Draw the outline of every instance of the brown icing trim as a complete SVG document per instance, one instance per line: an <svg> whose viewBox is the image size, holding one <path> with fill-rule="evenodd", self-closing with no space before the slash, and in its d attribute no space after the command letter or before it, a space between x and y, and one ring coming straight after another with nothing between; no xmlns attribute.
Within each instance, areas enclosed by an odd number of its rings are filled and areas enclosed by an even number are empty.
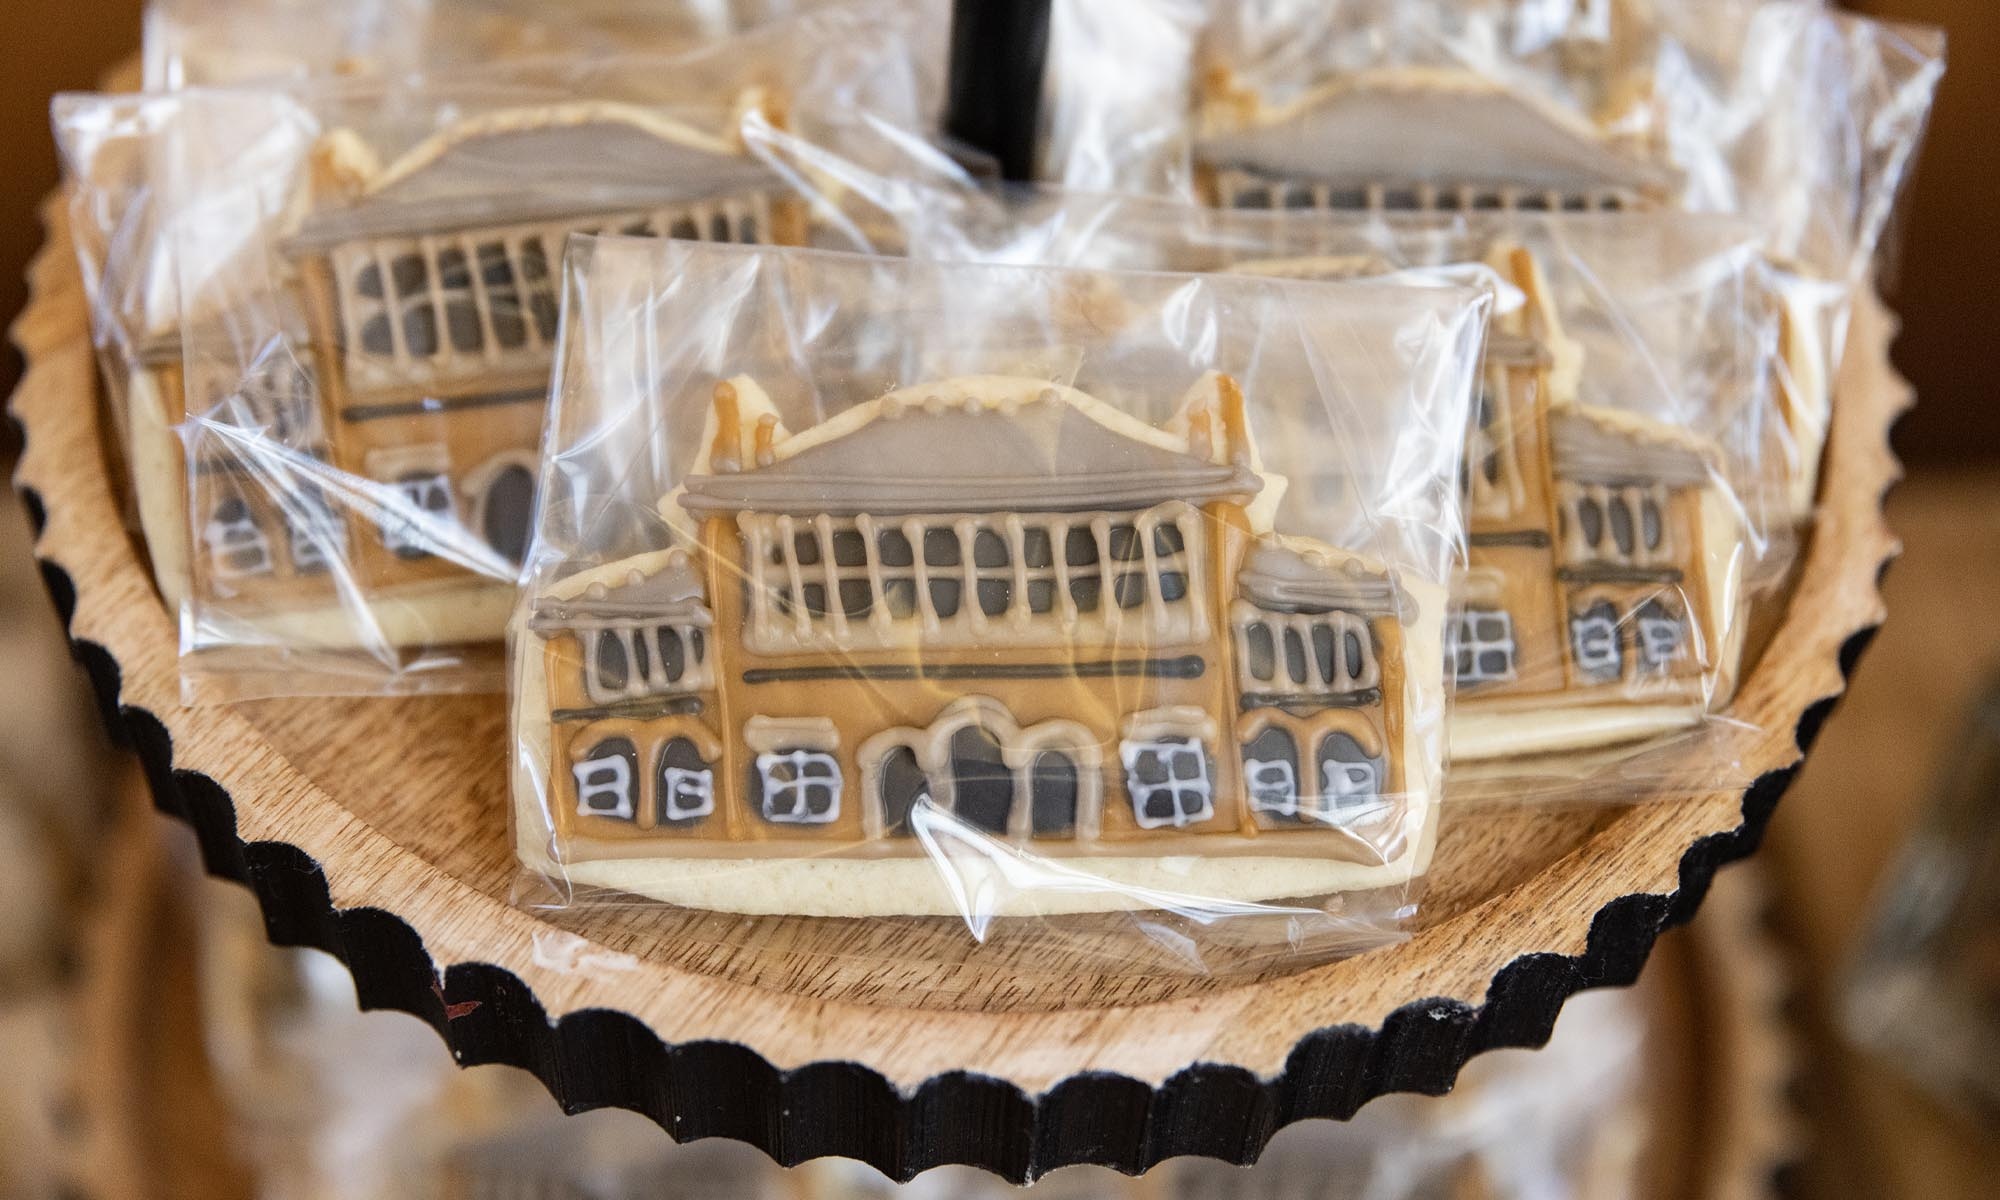
<svg viewBox="0 0 2000 1200"><path fill-rule="evenodd" d="M995 679L1044 679L1122 677L1143 678L1200 679L1206 671L1206 661L1199 656L1191 655L1178 658L1018 664L939 664L911 663L867 665L854 664L745 670L742 677L747 685L833 680L909 681L914 680L967 681Z"/></svg>
<svg viewBox="0 0 2000 1200"><path fill-rule="evenodd" d="M605 706L555 709L551 714L552 722L563 723L612 719L647 719L676 715L699 715L707 708L698 696L680 696L667 698L648 698Z"/></svg>
<svg viewBox="0 0 2000 1200"><path fill-rule="evenodd" d="M386 418L432 414L443 414L495 407L526 404L540 405L547 401L547 391L539 387L513 390L447 399L428 397L408 402L355 405L342 409L339 414L343 421L357 423Z"/></svg>
<svg viewBox="0 0 2000 1200"><path fill-rule="evenodd" d="M1317 709L1374 707L1382 701L1382 691L1378 688L1368 688L1351 692L1301 694L1244 692L1239 699L1241 710L1306 708Z"/></svg>
<svg viewBox="0 0 2000 1200"><path fill-rule="evenodd" d="M1566 566L1557 570L1557 578L1566 583L1580 584L1611 583L1645 584L1649 583L1680 584L1685 574L1678 568L1648 568L1605 565Z"/></svg>
<svg viewBox="0 0 2000 1200"><path fill-rule="evenodd" d="M1472 532L1468 536L1469 544L1476 546L1516 546L1541 549L1552 546L1552 539L1545 530L1507 531Z"/></svg>
<svg viewBox="0 0 2000 1200"><path fill-rule="evenodd" d="M709 466L711 471L717 473L735 473L743 468L737 449L740 445L741 403L737 388L731 381L718 381L713 390L712 400L716 426L716 435L710 451Z"/></svg>

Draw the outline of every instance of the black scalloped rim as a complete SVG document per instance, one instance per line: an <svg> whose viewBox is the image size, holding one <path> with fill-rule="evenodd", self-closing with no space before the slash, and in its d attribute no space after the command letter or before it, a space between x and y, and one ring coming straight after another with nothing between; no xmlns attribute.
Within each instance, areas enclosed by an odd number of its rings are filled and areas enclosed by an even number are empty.
<svg viewBox="0 0 2000 1200"><path fill-rule="evenodd" d="M138 754L156 806L194 829L207 872L245 885L257 896L272 943L323 949L350 969L362 1009L392 1009L415 1015L436 1029L461 1065L505 1063L534 1072L569 1113L614 1105L646 1114L682 1142L719 1136L750 1143L788 1167L825 1155L857 1159L900 1181L946 1163L978 1166L1019 1184L1071 1164L1095 1163L1137 1175L1167 1158L1191 1154L1250 1164L1278 1129L1304 1118L1350 1118L1363 1103L1388 1092L1446 1093L1469 1058L1490 1049L1542 1046L1568 998L1581 990L1635 982L1659 934L1692 918L1718 868L1754 852L1797 764L1761 775L1744 793L1742 826L1699 840L1683 854L1673 894L1627 894L1596 913L1583 955L1525 954L1497 973L1480 1007L1444 997L1414 1001L1392 1012L1378 1031L1355 1025L1326 1026L1303 1037L1272 1080L1226 1064L1194 1063L1157 1086L1109 1071L1074 1074L1038 1097L1005 1080L961 1071L934 1076L906 1095L877 1071L855 1062L825 1061L781 1071L748 1046L720 1040L668 1044L637 1018L611 1009L580 1010L552 1023L529 988L510 970L488 963L456 963L440 978L415 929L385 909L334 907L320 863L291 843L240 840L229 793L205 774L175 767L171 735L154 712L120 703L121 668L106 647L73 634L76 586L62 566L38 554L39 568L114 742ZM1801 753L1809 751L1876 630L1872 625L1846 638L1839 655L1842 690L1806 708L1795 730ZM15 480L38 540L47 521L41 497Z"/></svg>

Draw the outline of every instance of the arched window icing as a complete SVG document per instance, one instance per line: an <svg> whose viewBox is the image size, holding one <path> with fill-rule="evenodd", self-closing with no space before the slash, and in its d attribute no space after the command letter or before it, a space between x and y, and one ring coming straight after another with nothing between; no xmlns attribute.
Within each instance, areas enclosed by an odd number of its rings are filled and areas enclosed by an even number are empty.
<svg viewBox="0 0 2000 1200"><path fill-rule="evenodd" d="M535 491L535 479L532 470L522 462L508 462L498 468L486 482L479 500L479 530L486 543L509 562L518 564L523 560L531 532Z"/></svg>
<svg viewBox="0 0 2000 1200"><path fill-rule="evenodd" d="M1296 740L1288 730L1272 725L1265 729L1243 747L1244 777L1252 811L1283 817L1299 816L1303 791L1300 785L1299 754Z"/></svg>
<svg viewBox="0 0 2000 1200"><path fill-rule="evenodd" d="M203 531L203 542L208 546L211 572L219 579L236 579L271 574L272 557L268 538L245 499L230 493L217 502Z"/></svg>
<svg viewBox="0 0 2000 1200"><path fill-rule="evenodd" d="M674 738L662 748L657 766L657 824L664 826L685 825L699 822L714 813L713 772L692 741L685 738Z"/></svg>
<svg viewBox="0 0 2000 1200"><path fill-rule="evenodd" d="M1577 670L1589 679L1599 682L1614 682L1623 675L1624 651L1616 608L1609 601L1599 601L1570 616L1570 634L1572 657Z"/></svg>
<svg viewBox="0 0 2000 1200"><path fill-rule="evenodd" d="M577 810L580 815L632 820L635 816L638 773L638 751L631 739L619 737L603 740L590 749L587 757L574 763L572 768L577 794Z"/></svg>
<svg viewBox="0 0 2000 1200"><path fill-rule="evenodd" d="M1077 765L1070 755L1060 751L1046 750L1036 755L1032 763L1029 788L1033 834L1037 837L1067 837L1075 834L1081 786Z"/></svg>
<svg viewBox="0 0 2000 1200"><path fill-rule="evenodd" d="M1004 835L1009 829L1016 795L1014 775L1005 763L1000 743L992 734L976 725L969 725L955 732L951 739L950 768L953 779L953 808L955 815L971 826L989 833Z"/></svg>
<svg viewBox="0 0 2000 1200"><path fill-rule="evenodd" d="M1334 824L1345 824L1376 809L1381 803L1385 763L1378 757L1369 755L1356 738L1346 732L1334 731L1322 736L1317 754L1322 816Z"/></svg>
<svg viewBox="0 0 2000 1200"><path fill-rule="evenodd" d="M912 832L909 822L910 814L918 804L931 799L929 779L919 763L915 751L907 745L893 747L882 760L877 788L882 811L884 832L890 836L910 836Z"/></svg>

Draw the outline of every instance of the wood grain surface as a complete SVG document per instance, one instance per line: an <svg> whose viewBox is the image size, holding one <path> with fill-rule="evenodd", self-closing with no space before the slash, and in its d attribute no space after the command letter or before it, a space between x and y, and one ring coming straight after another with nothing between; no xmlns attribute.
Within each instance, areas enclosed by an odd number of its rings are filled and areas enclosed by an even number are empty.
<svg viewBox="0 0 2000 1200"><path fill-rule="evenodd" d="M1819 748L1772 826L1765 860L1779 903L1779 931L1797 959L1801 983L1797 1017L1808 1051L1801 1092L1811 1135L1791 1192L1802 1200L1835 1200L1849 1196L1982 1197L1993 1195L2000 1175L2000 1133L1988 1116L1946 1103L1913 1080L1904 1064L1854 1043L1839 1016L1857 946L1880 903L1895 859L1926 811L1941 775L1956 761L1970 704L2000 676L2000 624L1984 618L2000 593L2000 470L1920 471L1893 492L1888 518L1908 549L1885 580L1884 590L1896 613L1854 679L1854 694L1829 723Z"/></svg>
<svg viewBox="0 0 2000 1200"><path fill-rule="evenodd" d="M1890 323L1877 308L1860 312L1829 449L1827 496L1788 614L1738 698L1724 746L1755 786L1637 807L1447 818L1417 935L1384 951L1286 973L1162 977L1106 966L1101 953L1020 938L976 948L951 924L752 921L642 912L547 920L508 903L514 872L506 840L504 706L500 697L280 702L194 710L179 705L173 622L154 594L104 468L95 372L82 296L57 210L51 209L52 240L32 273L36 299L15 330L31 368L13 403L27 440L17 483L43 518L37 551L79 654L107 696L107 716L147 763L158 802L196 824L209 869L252 884L276 938L324 945L350 963L364 1003L398 1006L433 1021L466 1061L505 1060L534 1068L566 1103L637 1106L688 1134L718 1132L760 1140L786 1160L834 1147L902 1176L936 1161L975 1161L1024 1176L1068 1160L1137 1165L1175 1151L1251 1155L1275 1127L1302 1116L1343 1114L1385 1090L1441 1090L1472 1052L1539 1041L1572 991L1634 979L1661 928L1691 916L1717 864L1747 853L1882 609L1875 580L1895 548L1878 504L1896 469L1884 431L1910 397L1885 364ZM812 1105L894 1105L913 1123L993 1108L992 1126L962 1135L927 1124L914 1145L864 1123L847 1129ZM1077 1130L1063 1111L1085 1097L1106 1126ZM718 1070L745 1074L713 1096L684 1089ZM1135 1130L1113 1146L1082 1144L1113 1126Z"/></svg>
<svg viewBox="0 0 2000 1200"><path fill-rule="evenodd" d="M80 965L79 1112L83 1140L73 1158L78 1187L100 1200L165 1200L180 1196L227 1200L259 1194L258 1168L204 1053L205 994L194 971L200 944L234 931L196 928L199 921L241 921L241 908L204 893L188 834L154 816L135 776L121 789L105 855L103 888L84 925L89 933ZM1637 986L1646 1024L1639 1095L1644 1123L1632 1194L1651 1200L1751 1200L1772 1195L1778 1172L1798 1151L1800 1124L1790 1094L1797 1067L1795 1038L1785 1019L1791 984L1784 957L1765 923L1766 881L1752 866L1722 872L1696 921L1663 937ZM332 1098L311 1093L324 1079L272 1077L266 1086L298 1089L297 1108L340 1113ZM662 1154L661 1164L678 1178L698 1178L702 1160ZM306 1148L272 1143L267 1130L256 1148L289 1161ZM536 1137L561 1137L567 1129L528 1122ZM1104 1195L1163 1196L1140 1184ZM1251 1175L1245 1185L1275 1189L1268 1176ZM269 1033L246 1028L235 1035L252 1041ZM213 986L249 988L251 983L233 978ZM473 1103L473 1125L492 1117Z"/></svg>
<svg viewBox="0 0 2000 1200"><path fill-rule="evenodd" d="M257 1193L230 1128L226 1104L218 1091L204 1040L197 972L200 932L191 902L190 849L149 811L141 778L128 769L117 786L89 911L82 918L77 993L76 1142L68 1159L77 1192L104 1200L199 1198L203 1200L246 1200Z"/></svg>

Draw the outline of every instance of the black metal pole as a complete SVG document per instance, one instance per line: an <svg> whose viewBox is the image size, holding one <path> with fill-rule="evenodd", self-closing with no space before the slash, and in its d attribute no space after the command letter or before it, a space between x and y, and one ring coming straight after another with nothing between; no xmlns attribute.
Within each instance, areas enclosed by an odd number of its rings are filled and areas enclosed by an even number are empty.
<svg viewBox="0 0 2000 1200"><path fill-rule="evenodd" d="M970 147L995 158L1006 180L1025 181L1034 177L1042 82L1047 56L1051 0L954 0L944 132Z"/></svg>

